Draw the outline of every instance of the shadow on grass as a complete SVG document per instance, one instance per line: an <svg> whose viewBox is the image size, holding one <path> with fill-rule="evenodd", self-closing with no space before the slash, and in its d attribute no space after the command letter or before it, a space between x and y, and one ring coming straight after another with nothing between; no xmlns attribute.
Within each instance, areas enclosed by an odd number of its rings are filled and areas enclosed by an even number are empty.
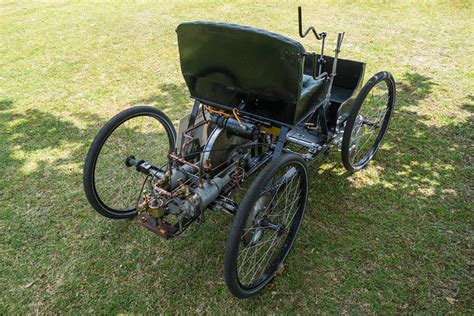
<svg viewBox="0 0 474 316"><path fill-rule="evenodd" d="M179 118L189 113L192 107L193 103L189 96L188 89L184 83L180 84L169 83L160 85L157 90L157 93L150 96L132 101L127 104L130 106L134 106L142 104L156 107L166 113L170 117L172 121L176 121Z"/></svg>
<svg viewBox="0 0 474 316"><path fill-rule="evenodd" d="M89 129L80 129L71 122L67 121L52 114L36 109L28 109L23 112L13 111L13 101L8 100L0 102L0 130L2 130L2 160L6 165L13 164L17 166L26 161L30 154L44 150L53 150L72 143L80 144L77 149L77 152L71 154L73 158L67 162L78 162L82 157L75 155L83 152L85 147L90 143L86 141L91 135ZM93 114L87 118L92 122L102 121L97 115ZM48 156L45 151L45 156L37 158L48 160Z"/></svg>
<svg viewBox="0 0 474 316"><path fill-rule="evenodd" d="M7 164L13 163L17 165L26 161L22 158L14 158L13 151L23 151L26 155L39 150L54 149L66 144L77 143L81 144L72 155L72 160L63 162L82 163L85 153L96 134L109 118L105 119L94 113L80 112L71 114L85 124L87 128L80 128L68 121L48 112L44 112L38 109L29 109L24 112L13 111L14 102L8 99L0 100L0 129L2 133L3 148L2 153L2 161ZM186 95L185 85L165 84L157 88L158 93L149 97L132 101L127 105L132 106L143 104L155 106L163 111L173 119L179 117L180 113L191 107L192 103Z"/></svg>
<svg viewBox="0 0 474 316"><path fill-rule="evenodd" d="M412 108L430 96L435 83L431 78L414 73L407 73L398 84L398 102L384 147L369 169L354 175L343 173L337 153L331 154L331 162L312 170L313 180L303 228L283 272L261 295L247 301L233 301L241 310L252 312L264 303L278 310L291 303L295 312L301 306L341 311L341 306L354 310L374 310L404 310L408 305L416 310L447 310L446 296L466 306L469 288L466 253L468 241L456 237L466 235L469 228L467 153L463 146L472 134L472 128L463 124L429 125L429 117L418 115ZM28 173L29 181L15 180L5 200L13 204L19 191L24 199L17 204L25 211L9 226L14 235L5 234L5 245L30 255L17 267L14 261L9 262L14 277L19 269L30 269L31 278L15 276L18 286L36 280L32 289L51 310L81 310L82 300L93 300L98 310L150 310L186 308L192 310L204 304L222 304L211 298L229 297L223 279L223 255L231 218L211 215L195 238L165 242L133 223L109 221L94 213L83 197L81 175L62 167L73 165L81 166L92 138L105 121L94 114L75 114L87 127L81 128L52 114L33 109L23 113L13 112L13 101L0 101L0 129L2 133L2 163L10 173L26 164L36 154L60 148L70 152L56 159L37 159L37 166ZM135 101L129 105L144 103L157 106L175 118L188 111L188 107L175 110L181 104L190 104L184 84L160 86L158 94ZM27 301L21 289L18 296ZM340 301L351 296L352 302Z"/></svg>
<svg viewBox="0 0 474 316"><path fill-rule="evenodd" d="M6 110L11 109L13 105L13 101L11 100L0 100L0 111L2 111Z"/></svg>
<svg viewBox="0 0 474 316"><path fill-rule="evenodd" d="M329 308L336 297L350 294L356 297L352 306L345 306L349 310L364 309L360 302L370 300L373 310L394 309L404 311L403 306L417 306L417 311L436 307L443 309L449 308L446 297L460 300L459 304L466 306L469 293L467 262L469 241L465 239L460 240L457 236L467 236L469 229L469 206L472 201L469 192L469 152L466 147L473 133L470 121L440 126L429 123L430 116L417 114L413 108L429 97L435 84L431 78L415 73L407 73L398 84L397 101L393 119L383 146L369 169L353 175L339 171L339 155L333 154L336 162L325 167L320 171L314 170L313 199L308 206L306 230L299 251L309 259L295 274L302 273L307 277L294 279L298 287L307 289L310 285L307 280L317 284L315 295L321 300L317 306ZM317 255L325 258L318 262Z"/></svg>
<svg viewBox="0 0 474 316"><path fill-rule="evenodd" d="M419 101L424 99L429 96L432 92L434 86L438 85L437 83L433 82L432 78L416 73L406 73L403 78L403 80L397 83L397 98L398 100L397 105L404 104L405 102L409 105L417 105Z"/></svg>

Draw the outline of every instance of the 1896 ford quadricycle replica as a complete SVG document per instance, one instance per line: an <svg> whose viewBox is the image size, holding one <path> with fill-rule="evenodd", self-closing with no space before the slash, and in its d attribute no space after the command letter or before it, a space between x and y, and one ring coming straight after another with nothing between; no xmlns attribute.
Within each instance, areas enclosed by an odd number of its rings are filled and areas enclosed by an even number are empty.
<svg viewBox="0 0 474 316"><path fill-rule="evenodd" d="M225 281L231 293L238 297L249 297L261 291L276 274L291 249L301 225L306 206L309 187L307 164L319 154L334 148L341 149L343 166L352 172L361 169L374 157L386 133L395 103L395 81L389 72L379 72L363 84L365 63L338 58L345 33L338 34L334 58L324 54L326 33L319 33L312 27L303 32L299 7L299 31L301 38L312 33L322 44L320 53L307 52L300 43L289 38L262 30L230 24L201 22L184 23L178 26L177 31L181 70L194 103L190 114L180 120L177 134L168 116L156 108L137 105L116 115L101 129L91 145L84 165L84 187L87 198L94 209L104 216L115 219L136 218L141 225L164 238L189 235L202 222L205 210L223 211L234 216L225 251Z"/></svg>

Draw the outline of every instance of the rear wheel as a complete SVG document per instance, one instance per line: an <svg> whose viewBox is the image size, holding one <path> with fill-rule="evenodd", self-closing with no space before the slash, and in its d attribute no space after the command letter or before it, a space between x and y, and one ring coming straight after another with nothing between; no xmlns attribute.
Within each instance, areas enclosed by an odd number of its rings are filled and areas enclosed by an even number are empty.
<svg viewBox="0 0 474 316"><path fill-rule="evenodd" d="M133 156L137 159L149 162L156 166L161 166L167 164L167 155L175 147L176 132L169 118L160 110L146 106L138 106L124 110L115 116L99 131L90 148L85 161L83 183L86 196L92 207L98 212L104 216L115 219L130 218L136 215L136 204L141 192L142 186L146 176L131 167L127 167L125 162L128 157Z"/></svg>
<svg viewBox="0 0 474 316"><path fill-rule="evenodd" d="M257 177L248 189L238 208L228 239L225 256L225 280L231 293L240 298L244 298L257 294L271 281L291 249L300 227L306 205L308 190L308 175L305 161L299 156L295 154L283 154L280 159L271 162Z"/></svg>
<svg viewBox="0 0 474 316"><path fill-rule="evenodd" d="M387 72L379 72L370 79L362 89L355 101L348 118L345 124L341 150L342 154L342 161L346 169L352 172L356 171L366 166L375 155L386 133L392 114L394 106L396 89L394 80L391 74Z"/></svg>

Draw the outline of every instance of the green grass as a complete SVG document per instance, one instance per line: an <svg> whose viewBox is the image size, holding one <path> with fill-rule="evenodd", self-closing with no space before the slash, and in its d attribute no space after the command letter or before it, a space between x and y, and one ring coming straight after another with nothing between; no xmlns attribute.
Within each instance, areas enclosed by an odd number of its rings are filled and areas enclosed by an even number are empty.
<svg viewBox="0 0 474 316"><path fill-rule="evenodd" d="M221 21L254 26L297 38L296 3L251 1L176 1L80 2L76 1L24 2L2 0L0 6L0 232L0 314L47 313L196 312L323 312L328 313L473 312L473 256L472 247L473 207L473 175L474 41L473 30L474 10L471 1L420 2L326 1L304 3L305 20L330 33L329 47L333 47L337 31L347 31L341 57L368 62L366 80L379 69L392 72L397 82L398 94L395 115L383 147L374 162L365 170L350 176L344 171L337 151L313 165L310 198L302 231L281 275L261 295L244 301L232 298L223 281L223 255L231 217L210 213L196 238L163 241L132 222L114 222L97 215L86 202L82 188L82 166L87 149L99 128L116 112L142 102L164 110L175 122L192 107L179 67L175 28L180 22L195 20ZM303 40L308 50L318 48L314 39Z"/></svg>

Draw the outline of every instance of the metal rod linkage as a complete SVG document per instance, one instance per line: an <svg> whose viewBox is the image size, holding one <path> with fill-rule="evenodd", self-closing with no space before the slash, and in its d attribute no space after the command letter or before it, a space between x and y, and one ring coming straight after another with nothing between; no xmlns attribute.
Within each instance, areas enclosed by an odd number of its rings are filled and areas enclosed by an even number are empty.
<svg viewBox="0 0 474 316"><path fill-rule="evenodd" d="M330 83L328 88L327 95L326 99L329 100L330 99L333 82L334 78L337 74L336 69L337 71L337 65L338 57L344 36L344 32L338 34L338 37L335 51L335 55L332 67L332 71L330 75Z"/></svg>
<svg viewBox="0 0 474 316"><path fill-rule="evenodd" d="M312 31L317 40L321 40L323 38L322 34L326 35L323 33L318 34L313 26L309 27L303 34L302 17L302 11L301 6L298 6L298 14L299 30L299 34L302 38L306 37L308 33Z"/></svg>

